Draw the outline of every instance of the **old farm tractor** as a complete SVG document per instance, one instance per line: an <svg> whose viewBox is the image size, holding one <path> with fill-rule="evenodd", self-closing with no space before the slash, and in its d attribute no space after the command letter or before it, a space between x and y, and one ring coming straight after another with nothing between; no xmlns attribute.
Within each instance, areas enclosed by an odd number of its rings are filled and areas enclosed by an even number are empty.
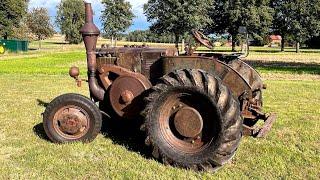
<svg viewBox="0 0 320 180"><path fill-rule="evenodd" d="M88 80L91 98L75 94L66 94L56 98L47 107L44 114L44 128L51 141L58 143L62 143L78 141L89 142L95 139L101 128L102 122L102 115L110 116L121 123L125 123L124 119L134 121L138 118L144 118L140 129L146 133L145 143L152 148L152 155L166 164L200 170L214 170L222 166L234 156L243 135L248 135L258 137L264 137L271 127L276 115L268 115L262 112L262 91L265 87L259 74L251 67L239 59L239 55L206 54L196 53L192 48L184 55L179 55L175 48L124 47L120 48L106 48L96 49L97 39L100 33L93 21L93 12L90 4L86 3L86 23L81 30L86 48L87 54ZM211 44L202 33L195 31L193 33L198 42L210 48ZM81 85L78 67L71 67L70 74ZM261 119L266 123L261 127L256 127L256 123Z"/></svg>

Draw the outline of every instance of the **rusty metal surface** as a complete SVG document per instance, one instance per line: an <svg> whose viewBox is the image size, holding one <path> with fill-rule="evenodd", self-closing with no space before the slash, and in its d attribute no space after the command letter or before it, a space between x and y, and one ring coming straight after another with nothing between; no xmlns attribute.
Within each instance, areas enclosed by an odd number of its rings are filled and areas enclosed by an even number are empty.
<svg viewBox="0 0 320 180"><path fill-rule="evenodd" d="M104 86L104 90L105 88L107 90L118 77L123 76L130 76L135 78L142 82L144 83L142 84L149 84L151 87L151 84L147 78L143 75L139 73L133 72L125 68L118 66L110 64L103 64L105 65L100 65L102 66L98 69L99 73L99 76L100 80Z"/></svg>
<svg viewBox="0 0 320 180"><path fill-rule="evenodd" d="M71 140L78 139L85 135L88 131L90 127L90 123L89 116L82 108L74 106L66 106L57 111L58 112L54 115L53 122L53 127L56 131L60 135L65 138Z"/></svg>
<svg viewBox="0 0 320 180"><path fill-rule="evenodd" d="M100 101L104 100L105 94L105 90L99 85L97 80L96 77L97 64L96 59L96 49L97 39L100 33L100 32L93 22L93 15L92 8L90 3L85 3L85 7L86 17L85 24L81 30L81 34L82 34L86 49L87 56L88 76L89 87L91 94L95 99Z"/></svg>
<svg viewBox="0 0 320 180"><path fill-rule="evenodd" d="M91 35L96 36L94 35L99 35L100 33L99 29L97 28L93 22L93 11L90 3L85 3L85 14L86 12L85 21L85 25L81 28L80 33L84 35Z"/></svg>
<svg viewBox="0 0 320 180"><path fill-rule="evenodd" d="M77 79L79 76L80 72L78 67L72 66L74 67L71 67L69 71L69 75L73 78Z"/></svg>
<svg viewBox="0 0 320 180"><path fill-rule="evenodd" d="M196 109L189 107L185 107L183 108L182 108L175 114L174 119L174 124L176 129L179 133L185 137L192 138L193 138L199 135L201 132L203 128L203 121L201 115Z"/></svg>
<svg viewBox="0 0 320 180"><path fill-rule="evenodd" d="M212 43L210 39L201 32L199 31L193 30L192 33L196 41L201 44L210 49L213 49L214 48L214 44Z"/></svg>
<svg viewBox="0 0 320 180"><path fill-rule="evenodd" d="M240 74L252 88L254 90L263 89L263 82L261 77L259 73L249 65L241 60L240 59L236 59L228 63L229 67L230 66Z"/></svg>
<svg viewBox="0 0 320 180"><path fill-rule="evenodd" d="M248 136L252 136L258 138L265 138L270 131L272 127L272 126L276 120L277 117L276 114L272 113L272 114L268 116L263 118L264 122L265 123L261 126L263 127L255 126L248 126L244 124L243 127L243 135Z"/></svg>
<svg viewBox="0 0 320 180"><path fill-rule="evenodd" d="M223 82L228 87L229 87L235 97L238 98L246 92L248 96L252 96L252 88L240 74L232 68L226 64L220 61L212 60L211 58L203 57L191 57L185 56L187 57L164 57L161 64L158 65L163 66L156 69L163 69L163 74L167 74L175 70L184 69L201 69L211 74L217 75Z"/></svg>
<svg viewBox="0 0 320 180"><path fill-rule="evenodd" d="M159 123L159 129L162 135L170 145L171 147L188 154L191 154L199 152L208 147L209 144L216 138L215 133L213 129L217 128L213 121L209 118L215 116L213 112L209 110L212 106L201 96L195 92L189 92L182 89L180 90L171 91L166 97L159 110L159 117L157 120ZM194 118L187 115L188 113L194 117Z"/></svg>
<svg viewBox="0 0 320 180"><path fill-rule="evenodd" d="M161 57L170 56L176 56L178 51L174 48L151 48L147 47L139 48L121 47L123 48L107 48L98 50L97 54L97 58L98 68L100 68L106 64L111 64L119 66L127 69L134 72L140 73L149 78L153 79L152 74L150 74L152 67Z"/></svg>
<svg viewBox="0 0 320 180"><path fill-rule="evenodd" d="M257 138L262 138L266 137L269 131L271 130L272 126L274 123L277 117L276 114L271 114L267 119L265 122L265 123L258 133L257 136Z"/></svg>
<svg viewBox="0 0 320 180"><path fill-rule="evenodd" d="M136 76L128 74L129 75L124 75L117 78L116 79L112 84L110 88L109 95L109 97L110 103L114 111L121 117L129 118L133 118L133 115L137 113L137 108L134 108L134 106L130 106L135 98L142 94L144 92L148 89L151 88L151 84L147 79L143 78L139 78L139 76ZM135 106L137 105L136 103Z"/></svg>

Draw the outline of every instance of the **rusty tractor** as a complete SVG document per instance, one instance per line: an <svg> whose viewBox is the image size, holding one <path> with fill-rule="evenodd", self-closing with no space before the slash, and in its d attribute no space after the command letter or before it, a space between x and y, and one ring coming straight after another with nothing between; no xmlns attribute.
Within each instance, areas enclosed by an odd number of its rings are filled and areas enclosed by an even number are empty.
<svg viewBox="0 0 320 180"><path fill-rule="evenodd" d="M166 164L184 168L213 171L230 161L235 154L243 134L258 137L264 137L270 129L276 117L274 114L269 115L262 112L262 90L266 88L258 72L239 58L239 54L228 55L209 53L196 53L195 48L190 47L185 55L179 55L176 48L152 48L146 47L96 48L97 40L100 32L93 22L93 12L90 4L86 3L86 23L81 30L87 53L88 80L79 79L79 68L73 66L70 70L70 76L76 79L79 87L82 81L88 81L91 98L76 94L65 94L54 99L47 107L44 113L44 128L49 139L56 143L64 143L77 141L84 142L89 142L95 139L101 129L102 123L102 115L117 119L121 124L124 119L132 121L140 117L144 118L140 129L146 133L145 144L151 147L153 156ZM194 36L198 43L212 48L212 43L200 31L193 31ZM261 128L256 125L261 119L265 122Z"/></svg>

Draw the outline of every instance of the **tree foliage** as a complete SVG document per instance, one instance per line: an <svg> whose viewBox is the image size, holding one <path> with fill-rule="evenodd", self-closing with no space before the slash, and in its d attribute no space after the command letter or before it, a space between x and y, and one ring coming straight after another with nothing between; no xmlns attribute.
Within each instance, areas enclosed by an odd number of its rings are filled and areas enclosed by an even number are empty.
<svg viewBox="0 0 320 180"><path fill-rule="evenodd" d="M59 26L61 31L61 33L65 35L65 40L72 44L78 44L82 42L82 37L80 33L80 29L81 29L85 22L85 12L84 5L82 0L62 0L60 4L58 5L58 9L57 13L56 22Z"/></svg>
<svg viewBox="0 0 320 180"><path fill-rule="evenodd" d="M170 33L165 33L161 34L155 33L150 30L134 30L136 31L129 32L126 36L126 40L132 42L142 42L161 43L173 43L175 42L175 38L174 34ZM187 33L180 37L182 38L188 43L194 43L194 39L192 35L189 33Z"/></svg>
<svg viewBox="0 0 320 180"><path fill-rule="evenodd" d="M53 36L54 32L54 30L53 26L50 21L50 17L46 8L35 8L29 13L28 14L27 22L28 26L31 30L33 34L37 36L37 38L39 41L39 48L41 48L41 40L48 38Z"/></svg>
<svg viewBox="0 0 320 180"><path fill-rule="evenodd" d="M159 34L166 33L173 33L175 36L175 42L177 48L181 36L188 32L194 29L200 29L208 25L211 21L208 15L208 11L211 5L212 5L211 1L205 0L159 0L150 0L145 4L144 9L145 14L147 17L148 21L152 23L151 28L152 31Z"/></svg>
<svg viewBox="0 0 320 180"><path fill-rule="evenodd" d="M211 18L213 22L212 26L208 27L209 32L214 33L229 33L232 37L233 52L235 51L235 47L238 34L238 30L241 25L247 27L248 33L252 35L254 39L258 40L263 41L264 36L268 33L272 23L273 15L273 9L269 5L270 1L268 0L214 0L212 8L209 13Z"/></svg>
<svg viewBox="0 0 320 180"><path fill-rule="evenodd" d="M34 36L34 35L31 30L28 26L27 22L27 20L28 22L27 17L23 17L21 21L20 22L18 27L13 27L12 31L12 35L11 36L13 39L26 40L30 41L38 39Z"/></svg>
<svg viewBox="0 0 320 180"><path fill-rule="evenodd" d="M120 34L125 32L132 24L133 19L134 15L132 11L132 7L130 3L124 0L102 0L102 4L104 5L104 9L102 12L101 20L103 25L103 29L105 34L110 37L116 37Z"/></svg>
<svg viewBox="0 0 320 180"><path fill-rule="evenodd" d="M27 12L28 2L28 0L1 0L0 3L0 36L4 37L5 39L9 37L12 37L13 33L13 28L18 28L23 17Z"/></svg>
<svg viewBox="0 0 320 180"><path fill-rule="evenodd" d="M158 34L151 32L153 31L147 30L138 30L128 33L128 35L126 37L127 42L128 41L135 42L147 42L164 43L173 43L175 39L174 40L174 35L169 33L162 34Z"/></svg>
<svg viewBox="0 0 320 180"><path fill-rule="evenodd" d="M291 37L295 41L297 42L297 52L299 52L299 44L309 39L313 36L319 35L320 27L320 0L307 0L309 1L301 0L272 0L271 6L275 11L273 25L274 32L280 34L283 39L282 47L282 51L284 51L284 44L285 40Z"/></svg>

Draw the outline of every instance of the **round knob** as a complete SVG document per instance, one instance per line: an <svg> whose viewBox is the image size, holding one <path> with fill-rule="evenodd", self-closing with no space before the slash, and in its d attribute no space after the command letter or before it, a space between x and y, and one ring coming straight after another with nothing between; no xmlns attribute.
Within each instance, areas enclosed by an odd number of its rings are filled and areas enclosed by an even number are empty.
<svg viewBox="0 0 320 180"><path fill-rule="evenodd" d="M123 101L126 105L127 104L131 103L134 98L134 96L132 92L128 90L126 90L121 93L121 97L122 103Z"/></svg>

